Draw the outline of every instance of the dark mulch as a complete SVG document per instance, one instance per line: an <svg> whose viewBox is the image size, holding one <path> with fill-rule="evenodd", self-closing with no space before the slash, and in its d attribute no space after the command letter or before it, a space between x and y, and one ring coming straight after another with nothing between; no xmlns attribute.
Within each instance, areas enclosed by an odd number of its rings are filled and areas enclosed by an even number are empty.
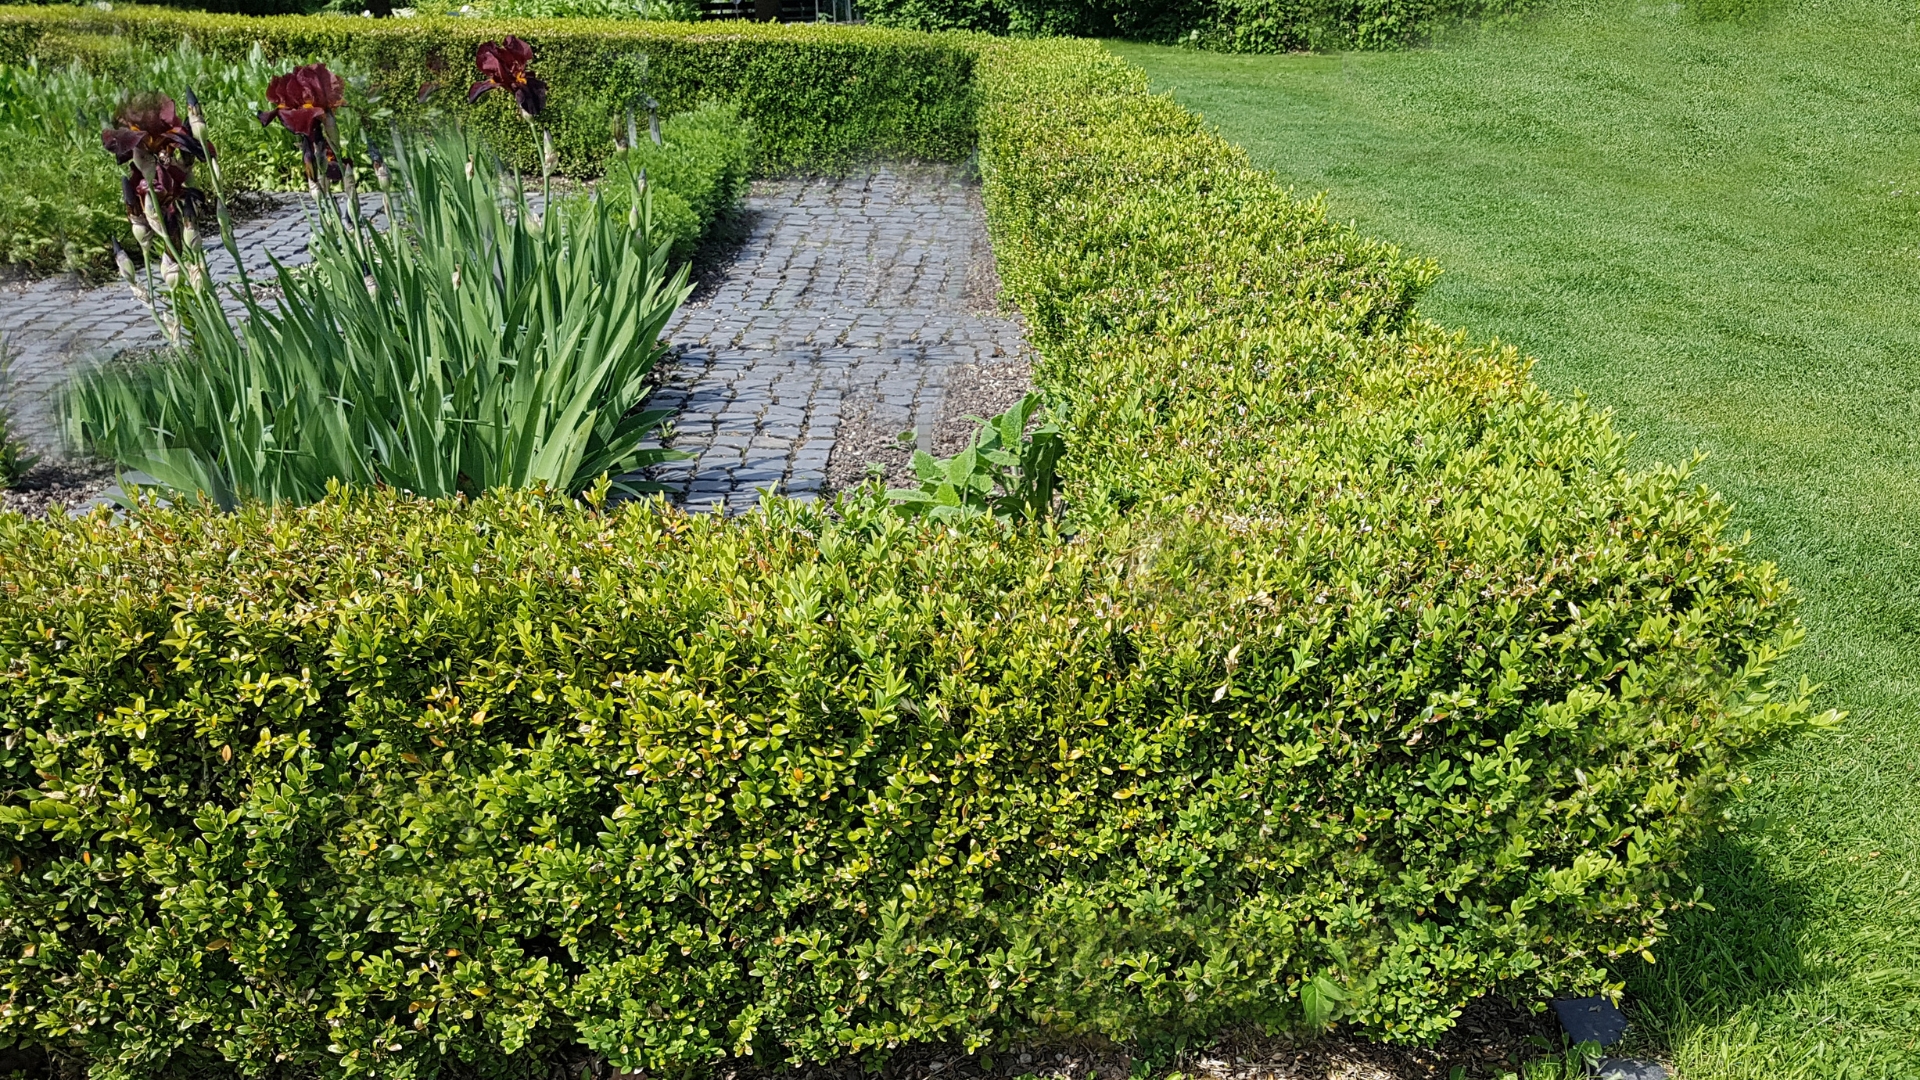
<svg viewBox="0 0 1920 1080"><path fill-rule="evenodd" d="M1541 1056L1543 1043L1558 1051L1560 1034L1549 1013L1534 1013L1492 997L1469 1003L1455 1028L1433 1048L1391 1047L1339 1035L1301 1041L1254 1035L1225 1037L1151 1061L1137 1060L1125 1047L1098 1039L970 1053L954 1045L916 1045L898 1049L879 1061L848 1057L828 1064L786 1069L735 1060L712 1069L710 1080L1126 1080L1131 1077L1181 1080L1446 1080L1456 1067L1473 1080L1488 1080L1519 1072L1520 1063ZM642 1080L637 1074L621 1077L590 1056L549 1059L515 1058L516 1068L484 1070L490 1076L515 1075L527 1080ZM39 1048L0 1049L0 1074L57 1080L84 1080L85 1064L61 1058L52 1060ZM238 1073L231 1065L212 1061L177 1061L164 1074L171 1080L232 1080ZM307 1069L268 1070L274 1080L307 1080ZM458 1080L481 1072L452 1063L442 1076Z"/></svg>
<svg viewBox="0 0 1920 1080"><path fill-rule="evenodd" d="M957 1046L912 1046L895 1051L873 1069L857 1058L797 1069L767 1069L740 1063L715 1070L715 1080L1005 1080L1122 1080L1134 1076L1167 1078L1178 1075L1197 1080L1446 1080L1457 1066L1466 1077L1484 1080L1519 1071L1520 1063L1560 1049L1560 1031L1550 1012L1535 1013L1490 996L1470 1003L1451 1032L1432 1048L1389 1046L1338 1034L1303 1041L1251 1033L1230 1035L1150 1061L1137 1060L1126 1047L1099 1039L1020 1047L997 1053L970 1053Z"/></svg>
<svg viewBox="0 0 1920 1080"><path fill-rule="evenodd" d="M936 457L948 457L963 451L979 430L979 420L997 415L1014 405L1031 386L1031 365L1025 357L1011 357L984 364L956 365L950 372L939 419L932 425L927 450ZM916 483L911 467L912 453L919 447L913 431L899 431L876 423L863 403L849 402L838 428L827 471L827 486L830 493L842 492L878 475L890 487L910 487Z"/></svg>
<svg viewBox="0 0 1920 1080"><path fill-rule="evenodd" d="M899 431L873 420L870 405L849 400L843 408L826 472L826 497L830 498L875 477L891 488L909 487L914 483L910 462L915 445L912 431Z"/></svg>
<svg viewBox="0 0 1920 1080"><path fill-rule="evenodd" d="M959 365L951 372L940 418L932 429L930 453L937 457L947 457L964 450L978 433L981 421L1006 411L1018 402L1031 387L1031 363L1026 357L1012 357L975 365Z"/></svg>

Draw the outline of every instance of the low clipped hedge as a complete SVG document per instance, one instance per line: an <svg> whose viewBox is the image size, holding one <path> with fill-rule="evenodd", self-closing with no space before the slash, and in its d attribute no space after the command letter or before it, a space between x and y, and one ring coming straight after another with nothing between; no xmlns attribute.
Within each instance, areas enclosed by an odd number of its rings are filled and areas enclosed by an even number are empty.
<svg viewBox="0 0 1920 1080"><path fill-rule="evenodd" d="M645 133L644 119L637 119L635 144L617 152L608 160L604 182L598 186L597 195L617 210L630 209L638 181L644 180L651 193L653 224L672 240L672 257L678 261L692 257L700 242L740 199L749 178L753 144L750 131L731 106L713 105L666 119L662 124L662 144L655 145Z"/></svg>
<svg viewBox="0 0 1920 1080"><path fill-rule="evenodd" d="M0 846L0 1035L86 1058L105 1080L229 1063L244 1074L524 1076L537 1063L597 1055L618 1068L676 1072L736 1057L804 1063L938 1039L981 1050L1019 1039L1093 1035L1148 1042L1245 1025L1312 1031L1337 1022L1390 1041L1431 1039L1473 995L1607 990L1609 960L1656 947L1668 914L1695 897L1677 869L1745 748L1810 719L1805 691L1768 682L1768 664L1799 639L1785 584L1725 536L1725 506L1672 469L1630 470L1605 416L1539 392L1520 357L1423 323L1414 307L1434 268L1328 222L1116 60L1088 43L979 42L975 65L983 189L1006 290L1026 311L1069 448L1066 527L903 521L871 490L832 509L777 502L734 522L643 503L611 511L518 493L448 504L348 491L303 509L140 508L125 522L0 520Z"/></svg>
<svg viewBox="0 0 1920 1080"><path fill-rule="evenodd" d="M0 60L57 60L94 53L105 36L167 49L186 36L203 49L240 56L259 42L274 57L334 56L375 75L370 91L383 115L406 122L430 121L432 108L456 109L527 170L538 171L539 147L506 94L493 95L471 110L453 101L472 79L475 47L514 33L535 45L535 69L553 88L540 124L552 132L564 172L592 175L614 150L616 131L608 121L649 93L669 115L714 102L732 103L756 127L755 167L760 173L829 172L864 158L959 159L973 144L972 50L963 38L834 25L700 24L569 19L500 21L466 18L363 19L341 16L247 17L144 8L0 7ZM430 82L450 87L422 105L416 91Z"/></svg>
<svg viewBox="0 0 1920 1080"><path fill-rule="evenodd" d="M1487 989L1530 997L1614 991L1606 965L1631 953L1650 957L1671 912L1698 899L1678 869L1741 753L1786 730L1835 719L1810 713L1807 687L1776 686L1767 670L1802 639L1785 584L1726 533L1727 506L1676 468L1633 469L1605 413L1546 395L1513 348L1482 344L1419 318L1414 305L1438 270L1327 220L1321 203L1298 201L1169 97L1149 95L1144 74L1089 42L989 46L981 60L983 188L1000 271L1045 358L1035 377L1056 407L1072 454L1071 495L1085 529L1151 535L1137 593L1198 613L1184 640L1224 672L1215 696L1266 816L1257 837L1227 842L1244 893L1209 885L1186 896L1195 909L1244 903L1222 934L1268 902L1287 910L1286 959L1257 976L1264 954L1222 982L1286 1001L1206 1020L1343 1019L1386 1039L1426 1039L1446 1029L1467 997ZM1194 982L1190 999L1218 999L1217 983ZM1223 865L1215 849L1193 857L1210 871Z"/></svg>
<svg viewBox="0 0 1920 1080"><path fill-rule="evenodd" d="M861 14L876 25L933 31L958 29L1022 35L1072 35L1186 44L1237 52L1397 48L1425 41L1444 26L1466 19L1515 16L1532 9L1537 0L864 0Z"/></svg>

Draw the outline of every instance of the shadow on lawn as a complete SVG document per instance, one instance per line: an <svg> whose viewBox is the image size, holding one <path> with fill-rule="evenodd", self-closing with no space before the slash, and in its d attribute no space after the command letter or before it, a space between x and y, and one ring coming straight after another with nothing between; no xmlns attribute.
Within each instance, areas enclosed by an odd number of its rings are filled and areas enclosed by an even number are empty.
<svg viewBox="0 0 1920 1080"><path fill-rule="evenodd" d="M1693 1029L1720 1024L1744 1008L1817 983L1825 977L1801 952L1802 931L1810 921L1810 897L1804 882L1772 874L1757 848L1768 823L1754 820L1735 833L1712 837L1688 863L1690 878L1704 889L1704 906L1677 916L1665 941L1655 946L1656 964L1634 959L1622 963L1617 972L1626 979L1639 1033L1666 1049L1682 1044Z"/></svg>

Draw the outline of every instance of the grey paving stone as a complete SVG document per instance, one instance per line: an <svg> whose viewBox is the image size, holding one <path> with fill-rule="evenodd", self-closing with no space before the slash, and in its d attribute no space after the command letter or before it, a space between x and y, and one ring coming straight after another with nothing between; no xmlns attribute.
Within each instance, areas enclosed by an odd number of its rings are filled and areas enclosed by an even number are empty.
<svg viewBox="0 0 1920 1080"><path fill-rule="evenodd" d="M768 486L778 464L788 493L808 495L820 489L843 408L857 402L877 422L926 437L938 417L946 371L954 365L1026 351L1019 327L1008 320L974 314L966 306L966 284L979 228L972 194L956 171L902 167L841 178L762 182L749 200L755 226L728 274L705 301L681 311L671 335L682 351L671 384L689 390L688 410L712 387L732 388L713 444L745 452L704 456L686 495L689 508L713 490L709 469L723 461L732 468L727 506L733 511L754 502L753 488Z"/></svg>

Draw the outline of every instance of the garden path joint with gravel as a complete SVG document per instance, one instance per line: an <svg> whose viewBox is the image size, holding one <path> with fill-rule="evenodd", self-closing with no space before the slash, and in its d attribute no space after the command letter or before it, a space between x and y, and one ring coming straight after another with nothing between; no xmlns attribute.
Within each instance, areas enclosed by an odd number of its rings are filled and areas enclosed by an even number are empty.
<svg viewBox="0 0 1920 1080"><path fill-rule="evenodd" d="M952 168L894 167L844 179L789 180L757 184L747 204L750 234L711 292L682 308L670 335L678 353L654 402L679 410L669 445L698 456L655 470L661 479L684 486L687 509L745 509L769 486L799 498L857 484L875 464L896 483L906 482L905 462L913 445L938 453L956 452L973 430L968 415L990 415L1012 405L1027 385L1027 349L1019 324L993 310L997 285L976 186Z"/></svg>
<svg viewBox="0 0 1920 1080"><path fill-rule="evenodd" d="M741 213L746 238L721 263L704 268L703 284L669 328L673 349L652 404L677 411L666 443L693 456L655 469L689 510L744 511L768 488L802 498L829 494L877 471L902 484L913 446L951 454L973 430L966 417L996 413L1014 402L1028 385L1028 350L1019 324L995 310L997 286L976 184L958 167L886 166L842 178L756 182ZM123 351L159 347L162 338L145 310L118 283L89 289L64 278L0 288L0 328L12 359L7 396L20 434L41 450L59 442L51 401L58 387L83 365ZM265 274L270 256L290 265L303 261L311 228L293 200L282 200L235 231L250 273ZM42 466L47 484L67 483L71 465ZM231 260L221 251L211 257L216 277L231 278Z"/></svg>

